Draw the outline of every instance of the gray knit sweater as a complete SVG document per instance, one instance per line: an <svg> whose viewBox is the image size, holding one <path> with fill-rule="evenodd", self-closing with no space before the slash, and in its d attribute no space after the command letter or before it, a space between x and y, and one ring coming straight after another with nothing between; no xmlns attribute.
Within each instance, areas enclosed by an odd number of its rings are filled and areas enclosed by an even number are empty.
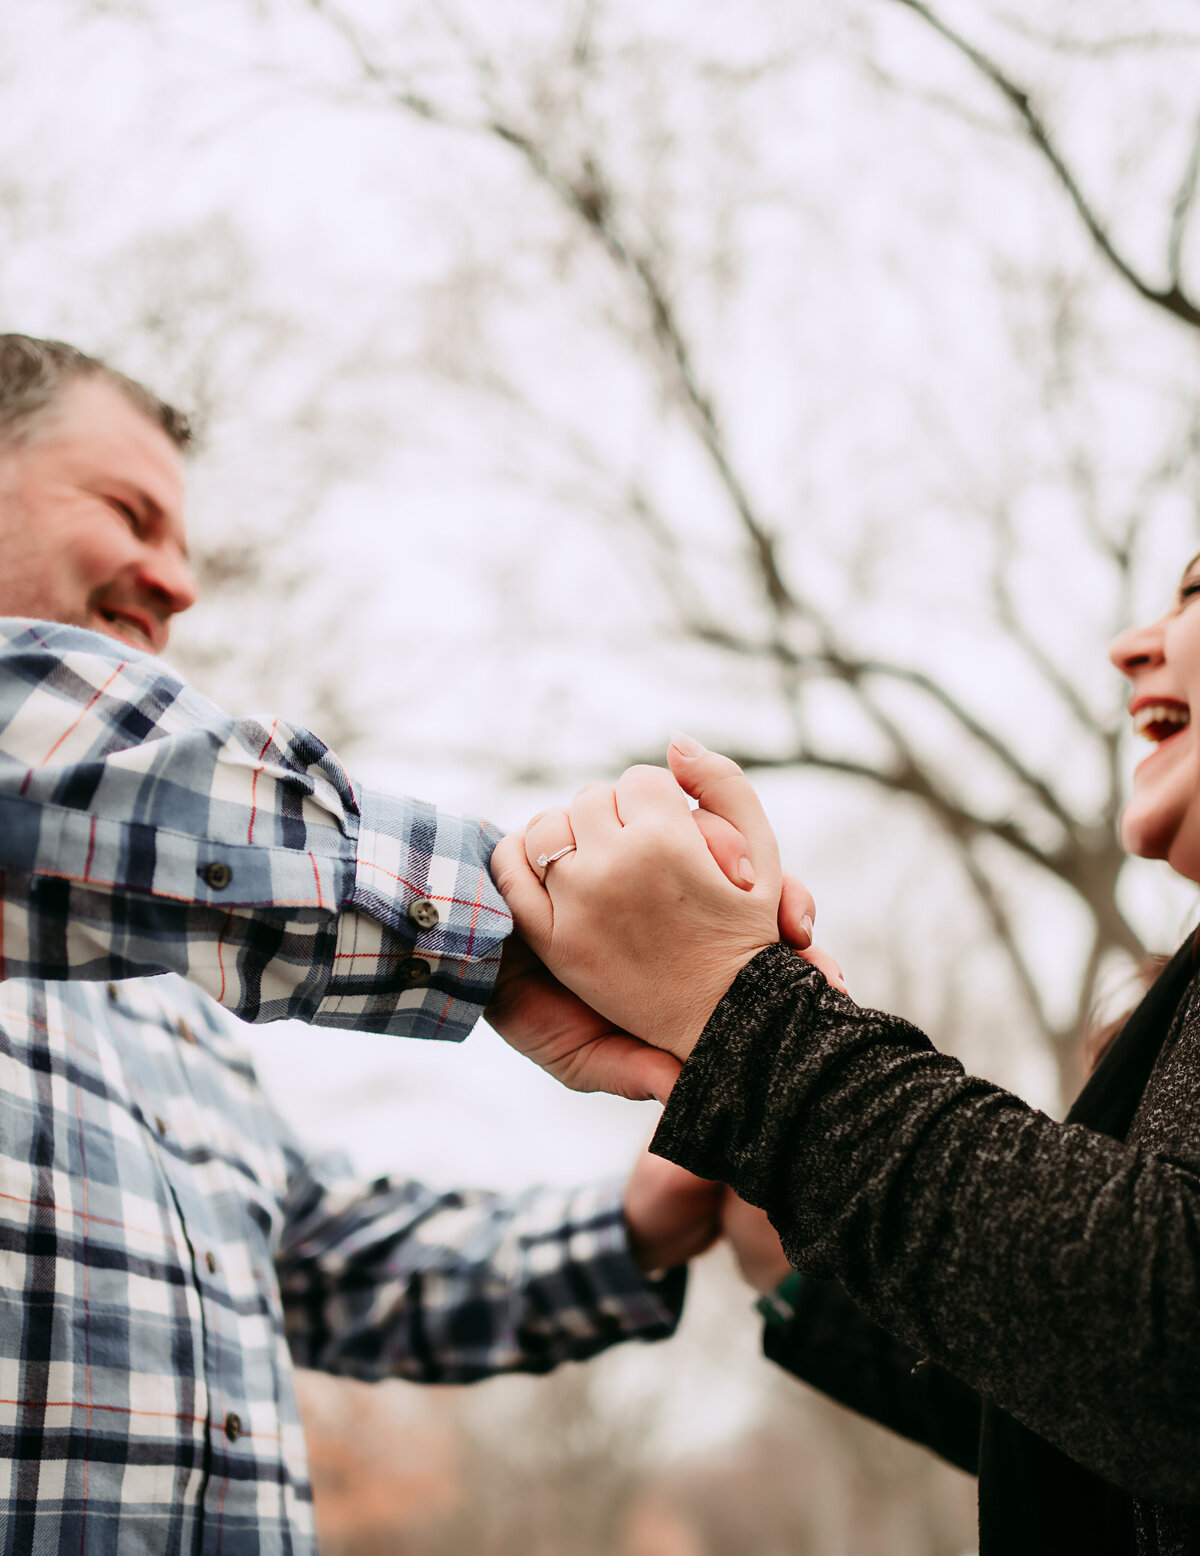
<svg viewBox="0 0 1200 1556"><path fill-rule="evenodd" d="M673 1091L652 1149L702 1175L724 1181L770 1214L789 1258L800 1271L838 1283L863 1313L1082 1467L1131 1497L1139 1552L1200 1553L1200 999L1191 983L1162 1041L1126 1140L1054 1120L936 1051L926 1037L900 1018L858 1008L784 947L762 951L741 973L715 1012Z"/></svg>

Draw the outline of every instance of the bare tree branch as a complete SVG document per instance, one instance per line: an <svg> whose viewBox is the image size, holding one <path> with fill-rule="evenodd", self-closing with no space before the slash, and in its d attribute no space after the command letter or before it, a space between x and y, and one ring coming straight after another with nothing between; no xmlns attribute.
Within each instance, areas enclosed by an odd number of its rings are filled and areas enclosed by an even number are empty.
<svg viewBox="0 0 1200 1556"><path fill-rule="evenodd" d="M308 0L310 9L324 18L343 40L365 79L382 89L388 101L431 123L463 130L473 130L478 127L474 121L449 114L426 96L399 82L375 60L358 30L342 8L325 0Z"/></svg>
<svg viewBox="0 0 1200 1556"><path fill-rule="evenodd" d="M1096 59L1112 58L1128 53L1200 48L1200 34L1159 30L1124 34L1108 38L1082 38L1034 27L1016 13L998 13L998 18L1010 31L1026 40L1060 53Z"/></svg>
<svg viewBox="0 0 1200 1556"><path fill-rule="evenodd" d="M877 60L869 58L864 63L868 75L882 88L899 96L955 118L977 132L996 138L1012 139L1016 133L1010 120L989 117L947 92L917 86L881 65Z"/></svg>
<svg viewBox="0 0 1200 1556"><path fill-rule="evenodd" d="M961 855L963 866L992 926L993 932L1003 948L1030 1009L1042 1030L1050 1030L1052 1025L1034 974L1019 945L1010 915L1002 902L993 882L970 848L965 848Z"/></svg>
<svg viewBox="0 0 1200 1556"><path fill-rule="evenodd" d="M1079 820L1068 811L1046 781L1030 770L1007 743L926 672L887 661L855 658L833 651L817 654L801 654L741 637L721 627L692 619L688 628L697 639L747 657L766 658L787 652L791 665L802 670L820 670L853 687L870 677L893 680L921 691L953 718L960 728L990 752L1015 779L1019 781L1066 830L1074 830ZM1085 719L1094 723L1090 711L1081 705ZM899 748L908 754L903 742Z"/></svg>
<svg viewBox="0 0 1200 1556"><path fill-rule="evenodd" d="M1200 327L1200 306L1191 300L1176 277L1166 289L1151 285L1119 251L1051 137L1043 120L1033 107L1028 93L1015 83L996 62L968 41L921 0L891 0L919 17L977 70L990 81L1015 110L1026 131L1027 137L1056 175L1097 247L1117 273L1145 300L1192 327Z"/></svg>
<svg viewBox="0 0 1200 1556"><path fill-rule="evenodd" d="M595 155L584 155L579 173L573 179L557 171L536 139L495 115L485 125L486 130L518 151L535 177L594 233L620 271L632 279L642 296L657 346L671 365L689 417L750 542L752 558L777 627L768 651L785 673L819 664L851 690L863 711L891 744L904 770L918 772L921 764L900 728L869 692L869 678L888 678L917 687L938 704L1010 771L1068 831L1077 825L1047 784L1022 764L1009 745L965 709L949 692L923 673L881 661L859 662L839 650L821 613L791 587L784 577L775 539L760 518L729 453L712 397L700 384L692 352L668 292L651 259L635 249L618 228L610 185ZM789 617L797 617L816 629L824 647L820 657L798 656L786 642L783 629ZM342 17L342 30L360 63L369 65L372 79L386 84L386 74L375 66L359 36ZM395 102L413 107L409 92L388 88ZM418 110L425 118L438 116L422 99ZM328 0L311 0L328 13Z"/></svg>
<svg viewBox="0 0 1200 1556"><path fill-rule="evenodd" d="M990 838L1072 888L1091 915L1096 931L1084 989L1092 988L1102 957L1114 948L1141 949L1113 898L1120 857L1111 823L1120 790L1116 735L1020 618L1002 565L994 580L997 623L1101 754L1108 782L1098 815L1075 813L1060 787L1025 763L1004 735L929 672L854 652L786 559L780 535L758 503L688 325L683 297L673 286L661 231L644 233L605 157L605 135L589 121L590 86L602 63L592 29L594 0L573 5L563 39L571 96L517 98L485 49L465 33L461 19L436 0L453 43L474 73L475 108L446 108L420 89L411 70L391 68L335 0L308 0L335 27L362 79L382 101L428 122L493 139L513 151L537 186L589 237L637 308L637 322L623 329L672 410L695 442L731 515L760 605L756 626L739 633L705 605L701 575L686 567L687 543L637 480L610 484L602 504L637 526L673 616L687 641L758 661L778 675L779 701L793 720L794 735L784 753L732 752L748 769L807 769L861 779L880 792L912 798L952 842L1025 997L1052 1049L1063 1050L1067 1029L1055 1027L989 862L977 845ZM898 0L982 75L1016 116L1011 131L1023 132L1051 169L1107 261L1143 299L1194 327L1200 325L1200 310L1185 292L1180 272L1200 168L1200 129L1175 200L1169 246L1170 286L1156 289L1126 260L1090 203L1026 93L999 65L942 20L925 0ZM898 704L887 685L906 686L941 713L1012 781L1014 814L983 814L957 795L955 776L921 751L890 709ZM882 738L872 758L822 750L804 723L815 681L838 685ZM1077 449L1061 466L1080 497L1080 518L1090 540L1117 567L1122 603L1127 603L1136 515L1130 515L1123 535L1111 533L1091 462ZM560 443L588 465L601 457L574 440L568 425ZM564 773L540 771L509 776L562 781ZM1064 426L1064 453L1074 452Z"/></svg>
<svg viewBox="0 0 1200 1556"><path fill-rule="evenodd" d="M1178 289L1181 284L1182 253L1195 198L1198 178L1200 174L1200 121L1194 133L1190 155L1178 188L1172 212L1168 246L1168 275L1173 286Z"/></svg>
<svg viewBox="0 0 1200 1556"><path fill-rule="evenodd" d="M1001 503L993 508L993 527L998 540L998 554L992 572L992 595L997 616L1007 635L1070 711L1083 730L1095 738L1104 740L1108 732L1076 688L1028 630L1020 617L1008 580L1008 563L1013 547L1012 523L1006 507Z"/></svg>

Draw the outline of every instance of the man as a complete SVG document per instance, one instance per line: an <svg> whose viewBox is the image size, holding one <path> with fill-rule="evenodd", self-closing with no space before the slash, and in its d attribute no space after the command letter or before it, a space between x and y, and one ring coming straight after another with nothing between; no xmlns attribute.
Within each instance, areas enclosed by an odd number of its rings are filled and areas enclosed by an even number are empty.
<svg viewBox="0 0 1200 1556"><path fill-rule="evenodd" d="M683 1263L716 1235L716 1188L646 1157L620 1192L436 1193L411 1181L354 1182L343 1162L311 1161L263 1099L229 1014L460 1040L485 1006L518 1045L572 1084L664 1096L678 1068L670 1057L619 1033L553 981L518 942L488 872L494 829L359 787L317 738L281 723L237 722L204 700L159 662L172 619L196 598L186 552L180 454L190 440L186 420L144 389L66 346L0 335L0 730L0 1495L6 1550L293 1552L312 1549L311 1495L291 1382L292 1361L358 1377L458 1381L589 1356L621 1338L670 1335L682 1303Z"/></svg>

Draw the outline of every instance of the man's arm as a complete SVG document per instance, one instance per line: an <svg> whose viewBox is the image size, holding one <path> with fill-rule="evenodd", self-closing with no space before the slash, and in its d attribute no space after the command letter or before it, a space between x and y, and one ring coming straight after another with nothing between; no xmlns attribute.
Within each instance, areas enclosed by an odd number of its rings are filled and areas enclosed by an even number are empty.
<svg viewBox="0 0 1200 1556"><path fill-rule="evenodd" d="M371 1381L395 1375L423 1382L464 1383L507 1371L544 1372L567 1360L582 1360L625 1338L659 1339L675 1332L687 1280L684 1262L707 1247L717 1235L718 1187L648 1155L641 1157L628 1182L568 1190L541 1188L514 1195L455 1190L440 1192L416 1183L385 1178L363 1185L338 1157L307 1161L290 1146L292 1167L282 1240L276 1258L290 1348L297 1364Z"/></svg>
<svg viewBox="0 0 1200 1556"><path fill-rule="evenodd" d="M160 662L90 632L50 624L2 620L0 629L0 977L106 979L178 971L248 1021L294 1017L324 1025L448 1038L465 1037L491 992L511 920L487 873L497 831L415 801L388 798L357 785L316 737L278 721L235 720L196 693Z"/></svg>

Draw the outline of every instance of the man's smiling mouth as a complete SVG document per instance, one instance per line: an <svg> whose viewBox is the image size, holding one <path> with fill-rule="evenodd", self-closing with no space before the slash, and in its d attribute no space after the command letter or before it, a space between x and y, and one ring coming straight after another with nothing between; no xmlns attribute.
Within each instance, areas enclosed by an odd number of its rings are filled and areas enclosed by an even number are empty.
<svg viewBox="0 0 1200 1556"><path fill-rule="evenodd" d="M101 608L97 613L104 624L102 629L109 635L117 637L132 647L153 653L154 645L149 632L140 620L121 612Z"/></svg>

